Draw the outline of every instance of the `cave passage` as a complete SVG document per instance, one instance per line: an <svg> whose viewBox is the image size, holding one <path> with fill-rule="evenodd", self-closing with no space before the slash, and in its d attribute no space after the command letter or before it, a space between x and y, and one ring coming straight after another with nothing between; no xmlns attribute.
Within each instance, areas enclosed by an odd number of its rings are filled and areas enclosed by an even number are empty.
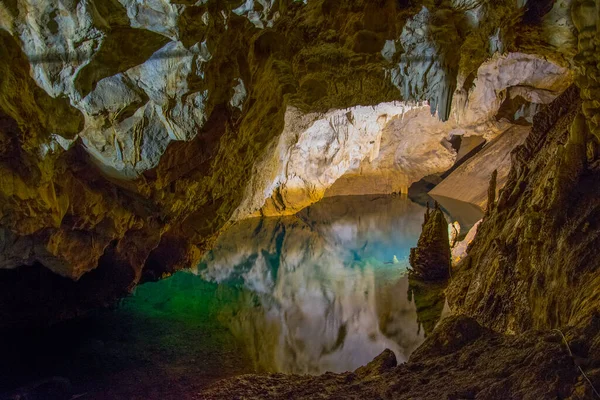
<svg viewBox="0 0 600 400"><path fill-rule="evenodd" d="M167 279L141 285L115 309L98 311L87 317L66 322L46 330L15 335L2 343L3 358L0 387L8 389L6 399L19 395L48 399L82 395L86 399L194 398L204 387L223 378L252 372L278 372L308 374L351 371L367 363L388 347L399 360L406 360L434 327L445 308L445 300L438 288L414 287L407 275L409 249L415 245L421 229L424 207L400 196L351 196L327 198L294 216L245 219L225 232L196 268L179 272Z"/></svg>

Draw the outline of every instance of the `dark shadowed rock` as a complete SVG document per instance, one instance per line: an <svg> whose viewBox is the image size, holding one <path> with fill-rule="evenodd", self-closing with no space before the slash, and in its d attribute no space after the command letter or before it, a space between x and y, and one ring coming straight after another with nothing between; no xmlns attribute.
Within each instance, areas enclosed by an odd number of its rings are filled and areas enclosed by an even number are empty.
<svg viewBox="0 0 600 400"><path fill-rule="evenodd" d="M449 278L450 262L450 251L448 231L448 224L445 217L438 204L436 202L433 211L427 210L422 232L416 248L411 249L409 261L412 269L410 273L425 280L443 280Z"/></svg>
<svg viewBox="0 0 600 400"><path fill-rule="evenodd" d="M497 170L494 170L491 176L489 185L488 190L488 194L487 211L488 213L492 211L495 205L496 199L496 190L498 173Z"/></svg>
<svg viewBox="0 0 600 400"><path fill-rule="evenodd" d="M372 361L365 366L358 368L355 372L356 375L361 378L372 377L377 376L392 369L397 366L397 361L394 353L390 349L386 349Z"/></svg>

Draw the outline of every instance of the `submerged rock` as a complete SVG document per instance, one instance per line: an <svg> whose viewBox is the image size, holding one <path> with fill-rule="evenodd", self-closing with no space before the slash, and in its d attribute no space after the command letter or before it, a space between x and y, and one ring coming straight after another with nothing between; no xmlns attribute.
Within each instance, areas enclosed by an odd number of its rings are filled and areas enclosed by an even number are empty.
<svg viewBox="0 0 600 400"><path fill-rule="evenodd" d="M428 281L443 280L449 278L450 268L450 247L448 233L448 224L446 218L436 202L433 211L427 210L425 215L425 219L422 232L418 242L417 247L411 249L410 257L411 273L416 276Z"/></svg>

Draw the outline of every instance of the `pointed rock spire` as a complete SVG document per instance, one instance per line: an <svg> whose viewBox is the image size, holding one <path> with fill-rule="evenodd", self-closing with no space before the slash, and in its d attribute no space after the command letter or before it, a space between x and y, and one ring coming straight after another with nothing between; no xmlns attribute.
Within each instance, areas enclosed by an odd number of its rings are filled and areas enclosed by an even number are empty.
<svg viewBox="0 0 600 400"><path fill-rule="evenodd" d="M417 247L411 249L409 260L411 267L411 274L425 280L435 281L444 280L449 277L450 269L450 250L447 221L437 202L435 202L434 210L430 210L428 205L421 235L419 239Z"/></svg>

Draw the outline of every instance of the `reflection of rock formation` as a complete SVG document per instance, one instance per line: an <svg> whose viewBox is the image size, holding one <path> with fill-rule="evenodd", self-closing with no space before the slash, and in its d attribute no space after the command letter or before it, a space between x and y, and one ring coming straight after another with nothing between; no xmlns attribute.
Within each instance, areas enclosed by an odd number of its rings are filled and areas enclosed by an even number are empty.
<svg viewBox="0 0 600 400"><path fill-rule="evenodd" d="M425 282L412 276L408 278L409 285L407 293L409 301L414 301L417 313L417 320L420 329L422 326L426 337L432 332L442 315L446 299L444 291L447 283L437 283Z"/></svg>
<svg viewBox="0 0 600 400"><path fill-rule="evenodd" d="M407 278L403 277L409 248L417 239L423 207L397 197L355 198L330 198L307 209L297 216L245 220L238 223L223 234L204 260L200 273L206 279L222 283L239 284L257 293L258 307L265 308L259 314L243 311L222 318L249 348L261 368L279 371L309 373L352 370L366 363L386 348L392 349L401 360L405 360L424 338L418 327L415 306L401 294L408 290ZM270 335L264 338L262 326L279 327L269 329ZM394 257L400 260L400 264L393 264Z"/></svg>

